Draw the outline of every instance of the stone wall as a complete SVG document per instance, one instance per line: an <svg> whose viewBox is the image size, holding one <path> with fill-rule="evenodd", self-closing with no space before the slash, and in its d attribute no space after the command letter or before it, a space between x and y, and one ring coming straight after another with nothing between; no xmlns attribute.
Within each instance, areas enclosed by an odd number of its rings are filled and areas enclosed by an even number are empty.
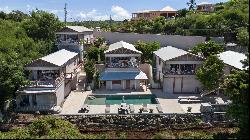
<svg viewBox="0 0 250 140"><path fill-rule="evenodd" d="M202 128L221 125L220 124L225 122L228 126L232 121L226 117L224 113L220 113L216 114L212 114L144 114L122 115L81 115L64 115L60 117L71 122L75 124L82 130L89 131L90 129L107 130L117 130L121 129L123 130L127 129L132 130L130 129L137 130L148 130L172 128L179 129Z"/></svg>

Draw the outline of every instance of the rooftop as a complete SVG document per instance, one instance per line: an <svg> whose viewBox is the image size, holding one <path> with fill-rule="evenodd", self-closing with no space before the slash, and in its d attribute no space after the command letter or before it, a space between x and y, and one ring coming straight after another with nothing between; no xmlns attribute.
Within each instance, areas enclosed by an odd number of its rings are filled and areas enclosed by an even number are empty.
<svg viewBox="0 0 250 140"><path fill-rule="evenodd" d="M166 46L168 47L163 47L156 51L154 51L154 54L161 58L164 62L165 61L181 56L190 53L181 49L176 48L171 46Z"/></svg>
<svg viewBox="0 0 250 140"><path fill-rule="evenodd" d="M119 41L119 42L114 43L109 46L108 50L107 50L103 53L105 53L121 48L125 48L139 53L143 53L142 52L137 50L134 46L134 45L123 41Z"/></svg>
<svg viewBox="0 0 250 140"><path fill-rule="evenodd" d="M51 54L48 55L41 58L40 59L47 62L51 63L58 66L62 66L64 64L72 58L76 56L77 55L79 54L74 52L73 52L65 50L66 49L61 49L63 50L60 50Z"/></svg>
<svg viewBox="0 0 250 140"><path fill-rule="evenodd" d="M248 57L245 56L245 54L232 51L226 51L221 53L220 52L219 57L224 63L239 69L241 70L245 69L243 67L243 64L240 62Z"/></svg>
<svg viewBox="0 0 250 140"><path fill-rule="evenodd" d="M212 3L206 2L202 2L200 3L196 5L212 5Z"/></svg>
<svg viewBox="0 0 250 140"><path fill-rule="evenodd" d="M173 11L173 12L177 11L177 10L169 6L167 6L165 7L160 10L154 10L150 9L152 10L145 10L135 12L137 13L143 13L156 12L160 12L169 11L167 12Z"/></svg>
<svg viewBox="0 0 250 140"><path fill-rule="evenodd" d="M94 31L83 26L67 26L65 27L80 33L83 32L90 31Z"/></svg>

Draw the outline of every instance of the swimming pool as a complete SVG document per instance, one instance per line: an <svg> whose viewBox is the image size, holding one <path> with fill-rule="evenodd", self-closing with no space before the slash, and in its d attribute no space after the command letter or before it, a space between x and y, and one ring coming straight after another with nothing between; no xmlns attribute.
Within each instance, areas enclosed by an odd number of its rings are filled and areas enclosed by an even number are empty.
<svg viewBox="0 0 250 140"><path fill-rule="evenodd" d="M157 104L157 102L154 95L150 95L146 94L148 95L91 95L87 97L84 103L84 104L95 105L102 105L111 104L109 105L118 104L122 104L120 103L124 102L128 104ZM90 98L93 97L95 98Z"/></svg>

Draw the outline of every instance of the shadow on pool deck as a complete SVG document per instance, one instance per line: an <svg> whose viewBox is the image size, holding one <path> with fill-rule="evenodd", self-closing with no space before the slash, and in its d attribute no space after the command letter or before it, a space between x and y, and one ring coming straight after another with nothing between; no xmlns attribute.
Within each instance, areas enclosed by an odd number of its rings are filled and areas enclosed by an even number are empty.
<svg viewBox="0 0 250 140"><path fill-rule="evenodd" d="M168 99L178 99L179 96L193 96L200 97L200 94L180 94L166 93L162 92L162 90L160 89L151 89L150 92L155 95L156 95L157 98Z"/></svg>
<svg viewBox="0 0 250 140"><path fill-rule="evenodd" d="M139 90L108 90L100 89L102 90L98 90L92 91L92 94L151 94L150 90L148 89L147 91Z"/></svg>

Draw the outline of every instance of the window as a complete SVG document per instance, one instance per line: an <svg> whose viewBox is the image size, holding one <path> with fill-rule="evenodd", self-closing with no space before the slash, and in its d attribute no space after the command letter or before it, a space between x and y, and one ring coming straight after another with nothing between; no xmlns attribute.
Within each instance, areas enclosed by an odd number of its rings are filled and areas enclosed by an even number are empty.
<svg viewBox="0 0 250 140"><path fill-rule="evenodd" d="M113 83L111 84L121 84L121 80L115 80L111 82Z"/></svg>

